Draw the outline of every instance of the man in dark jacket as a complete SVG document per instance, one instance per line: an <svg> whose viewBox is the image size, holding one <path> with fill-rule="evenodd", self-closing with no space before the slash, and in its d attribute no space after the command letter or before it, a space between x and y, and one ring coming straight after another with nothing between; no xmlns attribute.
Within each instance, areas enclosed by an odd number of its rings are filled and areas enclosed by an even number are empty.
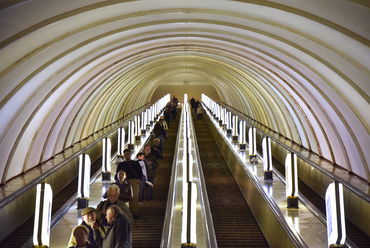
<svg viewBox="0 0 370 248"><path fill-rule="evenodd" d="M94 237L96 242L100 247L105 248L132 248L132 242L131 225L122 213L122 210L116 205L112 205L108 208L106 216L107 222L109 226L104 238L102 236L98 229L98 224L93 222L92 228L94 231Z"/></svg>
<svg viewBox="0 0 370 248"><path fill-rule="evenodd" d="M160 141L157 137L155 140L154 138L154 143L151 148L151 154L155 156L157 160L158 159L163 159L163 150L161 144L160 146Z"/></svg>
<svg viewBox="0 0 370 248"><path fill-rule="evenodd" d="M130 223L130 225L133 221L133 220L130 209L129 208L125 203L119 200L120 190L120 188L115 184L113 184L108 187L107 194L107 200L104 200L99 203L96 209L96 221L103 226L107 226L106 219L106 213L109 206L114 205L112 204L119 206L126 218Z"/></svg>
<svg viewBox="0 0 370 248"><path fill-rule="evenodd" d="M164 141L165 131L164 122L164 118L162 115L159 120L155 125L153 129L154 135L156 139L157 137L160 141L160 145L162 146L162 150L164 147Z"/></svg>
<svg viewBox="0 0 370 248"><path fill-rule="evenodd" d="M145 145L144 147L144 151L145 159L147 167L147 176L149 181L153 184L154 184L155 171L159 166L159 164L155 156L151 154L151 148L149 145ZM146 187L145 200L148 201L154 200L153 199L153 187Z"/></svg>
<svg viewBox="0 0 370 248"><path fill-rule="evenodd" d="M140 183L143 176L142 168L138 162L138 161L131 160L131 155L132 157L131 150L129 149L125 149L124 151L124 155L125 161L118 164L117 167L116 174L116 178L117 180L117 175L119 171L123 170L126 172L127 176L127 181L131 184L133 196L129 204L130 209L132 214L134 218L139 218L138 212L139 190Z"/></svg>
<svg viewBox="0 0 370 248"><path fill-rule="evenodd" d="M93 231L91 227L92 223L94 223L96 220L96 212L95 214L96 209L92 207L88 207L84 209L83 209L81 213L83 222L80 224L84 226L89 230L88 236L88 240L90 243L91 244L96 244L94 238ZM68 246L71 247L77 245L77 243L74 237L73 232L72 234ZM102 226L100 231L104 233L104 226L103 228Z"/></svg>

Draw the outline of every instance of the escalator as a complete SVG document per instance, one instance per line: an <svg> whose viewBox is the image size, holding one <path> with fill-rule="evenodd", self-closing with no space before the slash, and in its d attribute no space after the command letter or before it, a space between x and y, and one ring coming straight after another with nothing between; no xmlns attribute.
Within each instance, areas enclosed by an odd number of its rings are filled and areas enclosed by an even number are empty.
<svg viewBox="0 0 370 248"><path fill-rule="evenodd" d="M223 157L204 120L193 118L195 128L202 167L205 178L208 197L210 205L218 247L270 247L260 228L231 173L228 166Z"/></svg>
<svg viewBox="0 0 370 248"><path fill-rule="evenodd" d="M133 247L159 247L160 245L163 225L166 208L166 204L168 195L169 183L171 175L172 162L174 152L178 125L178 121L171 122L171 127L168 131L168 138L166 141L164 152L164 159L159 161L160 166L156 171L156 176L154 180L154 200L148 204L144 204L140 205L139 213L142 217L135 220L132 226L132 231ZM33 234L33 230L34 216L31 216L19 227L15 231L2 241L0 243L1 248L33 247L30 241ZM75 195L78 185L78 178L76 174L76 178L67 185L57 194L53 197L52 216L63 209L65 204ZM101 167L101 158L91 163L91 175L94 175ZM111 151L116 151L117 147L113 146ZM20 211L22 209L20 205Z"/></svg>
<svg viewBox="0 0 370 248"><path fill-rule="evenodd" d="M153 191L153 200L146 204L139 205L139 213L140 217L139 219L135 219L132 225L132 235L133 247L157 248L160 247L163 226L166 210L170 179L176 141L179 121L175 120L170 123L170 127L168 130L168 138L165 143L163 154L163 159L158 161L160 167L156 170L155 175Z"/></svg>

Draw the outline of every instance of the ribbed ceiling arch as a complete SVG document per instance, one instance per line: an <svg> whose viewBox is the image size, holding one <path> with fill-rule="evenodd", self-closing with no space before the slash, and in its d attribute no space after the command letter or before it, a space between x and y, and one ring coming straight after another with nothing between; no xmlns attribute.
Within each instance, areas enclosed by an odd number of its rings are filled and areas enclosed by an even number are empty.
<svg viewBox="0 0 370 248"><path fill-rule="evenodd" d="M1 5L0 57L7 59L0 59L0 113L1 117L0 142L0 173L3 183L41 163L66 148L157 97L154 93L166 79L178 74L203 76L205 83L214 87L221 101L241 111L258 122L338 165L370 181L369 170L370 157L365 148L370 146L370 115L364 113L368 112L370 101L369 95L370 57L369 7L347 0L338 0L335 5L331 0L293 1L175 1L125 1L73 0L57 1L36 0L32 1L20 1L14 6Z"/></svg>

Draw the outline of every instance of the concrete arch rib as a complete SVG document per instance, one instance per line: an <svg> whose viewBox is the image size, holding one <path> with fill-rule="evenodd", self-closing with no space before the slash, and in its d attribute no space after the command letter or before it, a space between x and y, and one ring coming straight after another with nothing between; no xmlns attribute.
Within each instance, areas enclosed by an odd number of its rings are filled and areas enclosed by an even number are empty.
<svg viewBox="0 0 370 248"><path fill-rule="evenodd" d="M329 0L313 1L308 5L298 1L182 1L136 1L65 1L51 4L43 0L39 0L3 8L0 20L3 25L0 38L0 56L8 59L0 61L0 113L2 121L0 129L0 156L8 159L0 161L0 174L3 183L31 168L152 99L153 93L169 75L184 72L201 75L212 85L222 101L242 111L264 125L287 137L346 169L370 180L369 171L370 155L363 149L370 146L370 116L364 114L369 108L370 47L368 27L364 24L369 22L369 8L346 0L340 0L339 6L332 6ZM342 15L345 11L353 14L351 20L343 20ZM35 16L30 13L41 6L46 10Z"/></svg>

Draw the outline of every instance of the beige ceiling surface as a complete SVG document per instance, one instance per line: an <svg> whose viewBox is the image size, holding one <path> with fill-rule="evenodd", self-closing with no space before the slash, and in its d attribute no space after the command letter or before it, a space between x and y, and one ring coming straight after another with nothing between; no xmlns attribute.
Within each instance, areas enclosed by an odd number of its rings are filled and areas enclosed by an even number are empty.
<svg viewBox="0 0 370 248"><path fill-rule="evenodd" d="M201 91L238 109L257 121L288 138L369 181L370 111L370 13L368 5L345 0L277 1L243 1L205 0L201 1L157 0L147 1L38 0L34 1L4 1L0 6L0 138L0 176L4 182L26 171L80 140L148 102L157 100L158 94L168 88L171 94L183 93L183 87L191 87L192 92Z"/></svg>

